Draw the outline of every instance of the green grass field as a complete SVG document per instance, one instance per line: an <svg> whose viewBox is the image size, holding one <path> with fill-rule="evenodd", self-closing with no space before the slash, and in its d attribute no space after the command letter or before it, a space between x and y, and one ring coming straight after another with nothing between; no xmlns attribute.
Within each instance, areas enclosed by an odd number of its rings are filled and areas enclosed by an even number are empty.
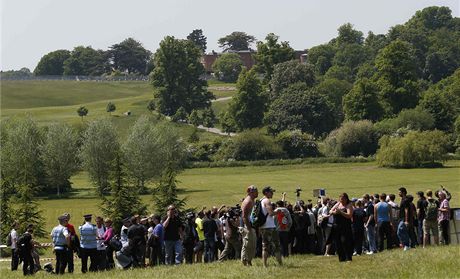
<svg viewBox="0 0 460 279"><path fill-rule="evenodd" d="M181 195L188 198L187 207L218 206L223 204L232 206L239 202L245 195L245 189L249 184L254 184L261 188L265 185L270 185L276 189L274 199L281 199L281 192L287 192L287 200L295 201L294 189L299 185L302 189L301 198L305 200L312 199L312 190L316 188L325 188L328 195L336 199L340 193L346 192L352 197L360 197L365 193L392 193L397 194L397 189L403 184L413 196L417 191L429 189L438 189L440 185L444 185L453 195L451 207L460 207L460 161L448 161L445 168L431 169L394 169L378 168L374 162L368 163L349 163L251 167L213 168L207 168L187 169L178 176L179 186L183 191ZM46 220L46 228L48 232L56 223L57 216L65 212L72 213L74 223L79 223L83 215L89 213L100 214L100 200L94 195L94 189L85 171L72 177L74 190L67 198L61 199L54 197L40 198L39 201ZM149 211L152 207L150 195L146 195L141 198L149 205Z"/></svg>
<svg viewBox="0 0 460 279"><path fill-rule="evenodd" d="M153 99L153 87L147 82L141 82L137 81L125 82L65 81L1 81L1 111L0 115L2 119L18 115L28 114L41 125L47 125L53 122L64 122L76 126L104 117L110 118L115 126L122 140L127 136L129 128L141 115L150 113L146 108L149 100ZM182 136L187 139L194 129L190 126L182 124L171 124L177 126ZM87 107L89 111L88 115L82 120L77 114L77 109L82 105ZM200 130L199 135L201 140L211 140L219 136ZM212 90L212 86L210 89L218 98L231 96L232 91ZM106 105L110 101L116 105L116 111L111 114L106 112ZM131 116L122 115L126 111L131 111Z"/></svg>

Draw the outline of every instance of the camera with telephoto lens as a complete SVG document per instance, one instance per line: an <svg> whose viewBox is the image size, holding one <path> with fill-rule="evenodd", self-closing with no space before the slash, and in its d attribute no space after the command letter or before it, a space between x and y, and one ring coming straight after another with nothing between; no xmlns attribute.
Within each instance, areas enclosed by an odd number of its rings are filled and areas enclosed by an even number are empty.
<svg viewBox="0 0 460 279"><path fill-rule="evenodd" d="M301 196L300 195L300 192L303 190L299 187L297 188L296 188L295 192L297 197Z"/></svg>
<svg viewBox="0 0 460 279"><path fill-rule="evenodd" d="M237 204L235 207L230 207L228 211L224 214L225 219L232 219L241 215L242 211L240 205Z"/></svg>

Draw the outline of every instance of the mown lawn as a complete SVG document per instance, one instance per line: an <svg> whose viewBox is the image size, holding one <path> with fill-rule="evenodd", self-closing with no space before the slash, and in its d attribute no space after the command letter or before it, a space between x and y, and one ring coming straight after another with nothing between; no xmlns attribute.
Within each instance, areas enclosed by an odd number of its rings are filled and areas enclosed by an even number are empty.
<svg viewBox="0 0 460 279"><path fill-rule="evenodd" d="M443 184L452 194L451 207L460 207L460 161L448 161L445 168L429 169L394 169L378 168L374 162L364 163L315 164L303 165L248 167L208 168L187 169L178 176L179 186L182 190L181 197L187 196L187 207L218 206L223 204L232 206L238 203L245 195L245 188L252 183L261 188L265 185L270 185L276 189L274 199L280 199L283 191L287 192L287 201L295 201L294 191L299 185L302 189L301 198L305 200L312 199L312 190L316 188L325 188L328 195L336 199L340 193L346 192L352 197L360 197L365 193L392 193L397 194L397 190L402 184L406 187L409 193L414 195L418 190L437 189ZM39 202L45 216L47 232L55 225L57 216L65 212L71 213L74 224L80 223L83 215L89 213L100 214L100 200L94 194L94 189L85 171L72 177L74 190L67 198L61 199L54 197L40 198ZM141 198L152 208L151 195L145 195Z"/></svg>
<svg viewBox="0 0 460 279"><path fill-rule="evenodd" d="M340 263L336 256L329 257L306 255L294 256L284 259L284 266L276 266L274 259L269 259L269 268L264 268L260 259L255 259L253 267L244 267L239 261L233 260L222 263L200 264L173 266L165 266L133 270L114 270L109 272L81 274L79 270L80 264L77 260L74 274L63 276L67 278L95 278L99 279L108 278L198 278L202 279L211 278L295 278L450 278L459 278L458 266L460 265L460 253L459 246L446 246L442 247L418 248L405 252L400 249L384 252L373 255L365 255L353 258L353 262ZM13 278L23 278L21 271L12 272L8 270L8 262L0 265L2 278L6 279ZM50 278L48 274L42 271L35 275L35 278Z"/></svg>

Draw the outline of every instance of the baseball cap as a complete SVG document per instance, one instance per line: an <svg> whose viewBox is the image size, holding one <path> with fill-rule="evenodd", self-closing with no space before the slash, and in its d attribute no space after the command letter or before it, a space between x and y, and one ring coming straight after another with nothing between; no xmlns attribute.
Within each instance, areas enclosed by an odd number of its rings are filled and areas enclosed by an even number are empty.
<svg viewBox="0 0 460 279"><path fill-rule="evenodd" d="M275 191L271 186L267 186L263 188L262 193L264 194L268 192L275 192Z"/></svg>

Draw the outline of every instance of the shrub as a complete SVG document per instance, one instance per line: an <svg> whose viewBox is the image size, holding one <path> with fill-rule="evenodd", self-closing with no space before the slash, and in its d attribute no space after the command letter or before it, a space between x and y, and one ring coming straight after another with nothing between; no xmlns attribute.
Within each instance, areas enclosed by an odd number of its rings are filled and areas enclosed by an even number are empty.
<svg viewBox="0 0 460 279"><path fill-rule="evenodd" d="M283 156L283 152L280 146L276 144L274 139L264 134L259 130L254 129L242 132L232 139L226 142L224 142L222 147L216 155L214 159L221 160L246 160L250 161L257 160L264 160L282 157Z"/></svg>
<svg viewBox="0 0 460 279"><path fill-rule="evenodd" d="M217 77L220 81L231 82L235 82L238 78L239 75L244 65L239 55L235 53L226 53L216 59L216 60L212 66L213 70Z"/></svg>
<svg viewBox="0 0 460 279"><path fill-rule="evenodd" d="M383 136L379 142L380 148L377 153L377 161L379 166L388 167L395 167L410 168L426 166L434 166L438 164L446 159L449 142L448 136L441 131L440 130L422 132L416 131L411 131L402 137Z"/></svg>
<svg viewBox="0 0 460 279"><path fill-rule="evenodd" d="M305 134L298 130L292 131L284 131L277 135L276 141L289 158L319 157L320 153L318 149L318 146L311 135Z"/></svg>
<svg viewBox="0 0 460 279"><path fill-rule="evenodd" d="M368 156L374 154L377 148L378 139L372 122L368 120L362 120L360 121L352 121L344 122L341 127L331 132L325 140L325 151L328 156L342 156L346 157L351 156L359 156L357 155Z"/></svg>
<svg viewBox="0 0 460 279"><path fill-rule="evenodd" d="M217 152L222 144L221 140L219 139L211 143L206 142L204 143L196 143L188 145L189 161L211 161L212 156Z"/></svg>

